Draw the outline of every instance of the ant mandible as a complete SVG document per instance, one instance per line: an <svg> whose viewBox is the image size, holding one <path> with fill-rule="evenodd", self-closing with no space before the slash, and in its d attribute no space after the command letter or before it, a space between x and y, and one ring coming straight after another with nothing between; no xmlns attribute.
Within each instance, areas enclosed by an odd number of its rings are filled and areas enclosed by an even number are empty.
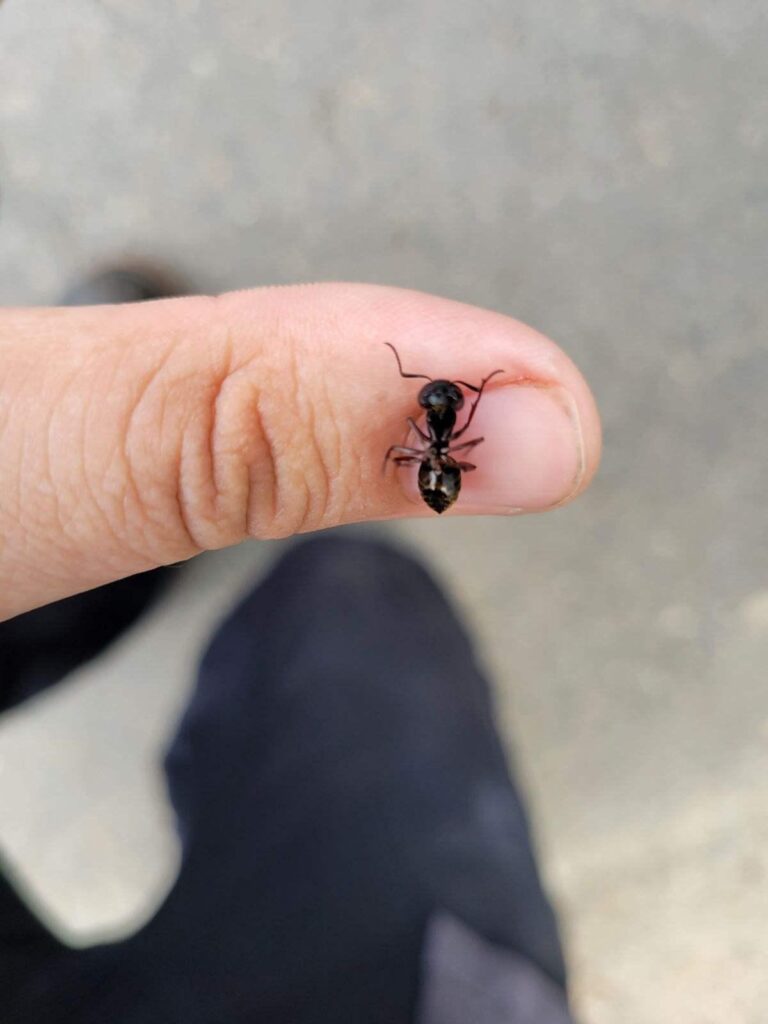
<svg viewBox="0 0 768 1024"><path fill-rule="evenodd" d="M427 505L440 515L455 502L461 489L461 474L476 469L472 463L455 460L452 455L459 452L467 452L485 440L482 436L457 445L452 444L466 432L472 420L487 382L494 376L505 371L496 370L483 379L478 387L463 381L435 380L425 375L404 372L397 350L390 342L384 342L394 353L401 377L426 379L429 383L421 388L418 397L419 406L426 410L426 434L410 416L407 421L410 427L427 446L422 449L393 444L385 454L384 467L390 459L398 466L419 463L418 480L419 492ZM477 394L463 428L455 432L456 414L465 405L461 386Z"/></svg>

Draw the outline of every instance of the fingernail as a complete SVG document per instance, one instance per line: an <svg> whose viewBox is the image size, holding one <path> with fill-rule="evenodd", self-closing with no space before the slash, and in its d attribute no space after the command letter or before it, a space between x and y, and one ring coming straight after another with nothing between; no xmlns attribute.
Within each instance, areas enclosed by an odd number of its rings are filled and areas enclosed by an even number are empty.
<svg viewBox="0 0 768 1024"><path fill-rule="evenodd" d="M468 454L467 460L477 466L476 470L464 475L464 502L485 506L488 511L530 511L547 509L561 503L577 490L584 473L584 455L582 434L577 406L569 392L558 386L520 386L499 388L485 396L470 429L472 436L484 436L484 442Z"/></svg>
<svg viewBox="0 0 768 1024"><path fill-rule="evenodd" d="M458 440L457 444L482 436L485 440L471 451L454 453L455 459L475 464L476 470L462 474L462 488L454 512L470 514L500 514L548 509L562 503L577 490L584 474L584 450L578 410L570 393L558 386L510 385L484 394L469 431ZM416 490L415 472L406 486L411 494Z"/></svg>

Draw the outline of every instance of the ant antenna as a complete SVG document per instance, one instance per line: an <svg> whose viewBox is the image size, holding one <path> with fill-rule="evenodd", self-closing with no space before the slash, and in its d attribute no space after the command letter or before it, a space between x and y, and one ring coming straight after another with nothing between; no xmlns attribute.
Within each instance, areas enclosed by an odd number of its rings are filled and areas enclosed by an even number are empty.
<svg viewBox="0 0 768 1024"><path fill-rule="evenodd" d="M434 379L422 374L406 373L403 370L400 358L394 346L388 342L383 343L388 346L393 352L395 356L400 374L401 377L406 378L418 378L427 380L431 382Z"/></svg>

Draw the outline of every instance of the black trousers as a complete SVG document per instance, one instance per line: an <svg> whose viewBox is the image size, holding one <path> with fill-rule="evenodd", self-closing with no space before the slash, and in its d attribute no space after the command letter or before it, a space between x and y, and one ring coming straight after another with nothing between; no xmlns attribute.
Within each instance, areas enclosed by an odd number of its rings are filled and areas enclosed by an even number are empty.
<svg viewBox="0 0 768 1024"><path fill-rule="evenodd" d="M33 917L7 882L0 880L0 1020L30 1024L127 1024L284 1022L288 1024L465 1023L558 1024L566 1020L564 967L554 916L540 886L523 809L494 728L490 696L461 625L434 582L412 558L379 544L328 536L294 546L217 631L201 664L194 692L164 766L183 848L181 874L152 921L126 940L77 951L64 947ZM0 626L1 690L7 705L54 680L93 646L84 638L94 618L76 613L83 596ZM125 605L125 593L103 588L100 605L115 604L108 622L130 621Z"/></svg>

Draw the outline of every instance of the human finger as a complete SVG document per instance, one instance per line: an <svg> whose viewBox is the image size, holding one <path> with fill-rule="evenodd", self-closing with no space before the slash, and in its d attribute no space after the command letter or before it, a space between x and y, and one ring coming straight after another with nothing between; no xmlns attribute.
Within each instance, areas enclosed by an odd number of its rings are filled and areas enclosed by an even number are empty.
<svg viewBox="0 0 768 1024"><path fill-rule="evenodd" d="M495 368L504 371L489 381L466 438L485 437L465 458L478 468L463 475L462 494L447 514L499 514L547 509L569 500L586 487L599 461L601 427L586 381L559 347L535 331L503 315L416 292L365 285L331 284L266 289L121 306L1 311L0 326L0 618L106 582L251 537L275 538L356 521L434 515L419 498L413 466L381 473L382 455L392 445L405 444L406 417L418 415L419 380L402 379L386 342L395 345L406 371L477 384Z"/></svg>

